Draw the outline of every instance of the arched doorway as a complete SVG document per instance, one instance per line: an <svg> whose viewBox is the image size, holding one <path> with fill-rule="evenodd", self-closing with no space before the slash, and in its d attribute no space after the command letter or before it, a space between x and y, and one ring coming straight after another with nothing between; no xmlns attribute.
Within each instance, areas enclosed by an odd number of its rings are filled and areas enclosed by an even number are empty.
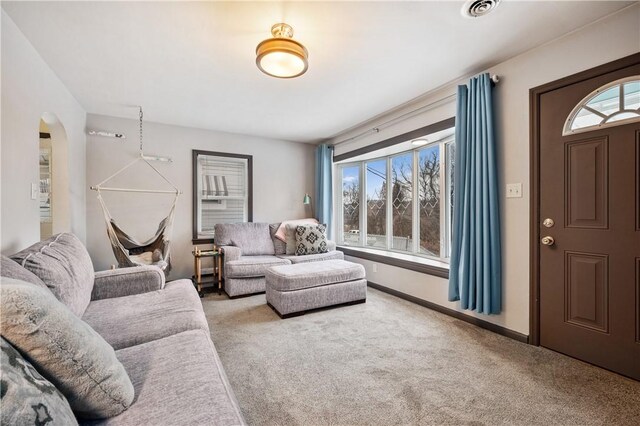
<svg viewBox="0 0 640 426"><path fill-rule="evenodd" d="M66 132L64 127L55 114L45 113L41 118L39 125L39 198L38 202L40 217L40 235L42 241L55 234L70 230L69 181L68 144Z"/></svg>

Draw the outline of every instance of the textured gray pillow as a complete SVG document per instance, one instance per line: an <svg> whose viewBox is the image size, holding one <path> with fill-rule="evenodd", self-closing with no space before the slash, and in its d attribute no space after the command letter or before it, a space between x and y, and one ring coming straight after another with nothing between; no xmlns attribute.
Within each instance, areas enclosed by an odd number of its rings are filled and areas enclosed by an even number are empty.
<svg viewBox="0 0 640 426"><path fill-rule="evenodd" d="M270 235L274 246L275 255L282 255L286 254L286 243L275 237L277 231L280 226L280 223L269 224Z"/></svg>
<svg viewBox="0 0 640 426"><path fill-rule="evenodd" d="M127 409L134 400L134 388L123 366L118 360L112 347L87 324L78 318L63 304L57 300L48 290L24 282L3 277L0 287L0 301L1 309L0 324L3 337L24 355L42 375L54 384L66 397L77 416L85 418L102 418L114 416Z"/></svg>
<svg viewBox="0 0 640 426"><path fill-rule="evenodd" d="M296 255L296 236L297 224L287 224L285 227L286 251L286 255Z"/></svg>
<svg viewBox="0 0 640 426"><path fill-rule="evenodd" d="M94 283L94 271L92 262L86 249L74 234L62 233L54 236L47 240L35 244L9 257L36 275L47 285L54 295L80 318L89 304Z"/></svg>
<svg viewBox="0 0 640 426"><path fill-rule="evenodd" d="M2 254L1 260L0 273L2 277L11 278L27 282L40 286L40 287L47 288L46 284L37 276L28 270L23 267L15 261L3 255Z"/></svg>
<svg viewBox="0 0 640 426"><path fill-rule="evenodd" d="M67 400L53 384L41 376L35 368L26 360L4 338L0 338L0 361L2 373L0 384L2 407L0 411L0 424L9 425L77 425L76 419Z"/></svg>
<svg viewBox="0 0 640 426"><path fill-rule="evenodd" d="M296 256L324 253L328 252L326 232L326 224L320 224L316 225L297 225L295 235L296 243Z"/></svg>

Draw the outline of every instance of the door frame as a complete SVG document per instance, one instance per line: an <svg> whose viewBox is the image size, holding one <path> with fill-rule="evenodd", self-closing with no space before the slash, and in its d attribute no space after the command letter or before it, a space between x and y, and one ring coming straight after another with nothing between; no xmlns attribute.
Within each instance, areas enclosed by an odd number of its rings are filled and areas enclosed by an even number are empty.
<svg viewBox="0 0 640 426"><path fill-rule="evenodd" d="M640 52L608 63L530 89L530 103L529 108L530 120L530 300L529 343L536 346L540 346L540 229L539 225L540 221L540 116L540 99L543 94L555 90L640 63Z"/></svg>

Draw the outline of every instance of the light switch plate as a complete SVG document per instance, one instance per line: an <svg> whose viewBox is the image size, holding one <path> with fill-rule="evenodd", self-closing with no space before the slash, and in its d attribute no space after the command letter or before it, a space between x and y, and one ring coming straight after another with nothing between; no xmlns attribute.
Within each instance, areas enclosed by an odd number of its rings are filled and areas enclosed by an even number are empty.
<svg viewBox="0 0 640 426"><path fill-rule="evenodd" d="M520 183L515 183L511 184L507 184L506 187L506 198L521 198L522 196L522 184Z"/></svg>
<svg viewBox="0 0 640 426"><path fill-rule="evenodd" d="M32 183L31 186L31 199L33 200L37 200L39 192L39 189L38 184L34 183Z"/></svg>

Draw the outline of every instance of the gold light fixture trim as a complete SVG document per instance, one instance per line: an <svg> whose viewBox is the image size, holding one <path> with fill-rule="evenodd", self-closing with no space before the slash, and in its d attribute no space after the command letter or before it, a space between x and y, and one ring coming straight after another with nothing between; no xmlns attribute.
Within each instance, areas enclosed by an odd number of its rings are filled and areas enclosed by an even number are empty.
<svg viewBox="0 0 640 426"><path fill-rule="evenodd" d="M263 41L256 47L256 64L261 71L268 75L278 78L295 78L305 73L308 68L308 51L302 44L292 39L293 35L293 28L289 25L285 23L279 23L272 26L271 32L274 37Z"/></svg>

